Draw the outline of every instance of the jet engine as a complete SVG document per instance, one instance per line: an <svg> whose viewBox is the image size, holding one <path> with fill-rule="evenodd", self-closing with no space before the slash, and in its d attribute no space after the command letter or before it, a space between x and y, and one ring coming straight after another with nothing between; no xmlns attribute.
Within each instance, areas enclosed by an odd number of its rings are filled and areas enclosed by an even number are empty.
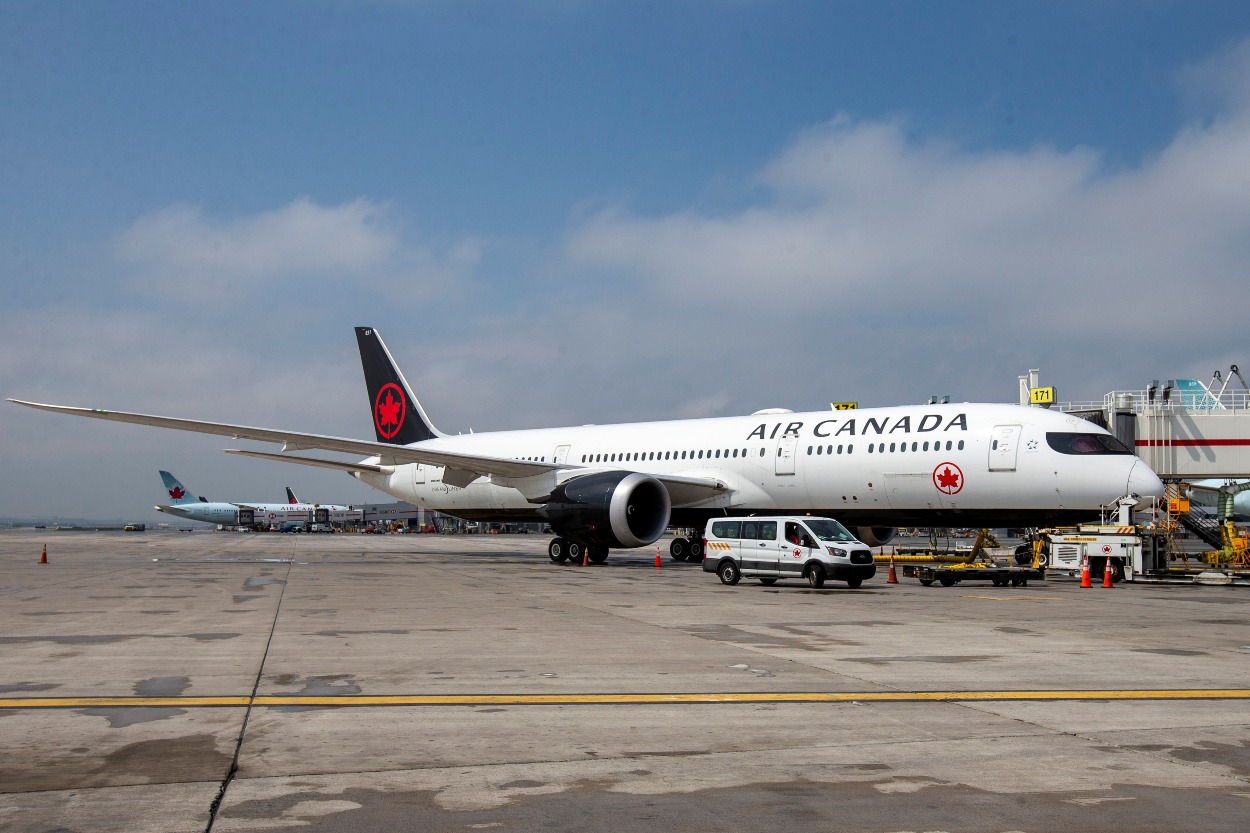
<svg viewBox="0 0 1250 833"><path fill-rule="evenodd" d="M649 545L661 537L669 523L671 502L667 491L661 482L650 476L635 472L612 471L584 475L570 479L557 487L548 501L539 511L549 522L554 532L567 539L588 545L630 548Z"/></svg>
<svg viewBox="0 0 1250 833"><path fill-rule="evenodd" d="M893 527L857 527L855 531L856 537L862 542L871 547L880 547L891 543L897 537L897 528Z"/></svg>

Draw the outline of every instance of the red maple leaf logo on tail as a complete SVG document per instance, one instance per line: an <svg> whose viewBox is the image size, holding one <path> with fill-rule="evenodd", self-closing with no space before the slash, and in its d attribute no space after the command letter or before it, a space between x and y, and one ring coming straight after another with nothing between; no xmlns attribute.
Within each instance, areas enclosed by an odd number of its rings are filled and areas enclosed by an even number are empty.
<svg viewBox="0 0 1250 833"><path fill-rule="evenodd" d="M168 493L171 499L176 500L182 499L186 494L184 490L177 486L171 488Z"/></svg>
<svg viewBox="0 0 1250 833"><path fill-rule="evenodd" d="M392 395L388 391L386 401L380 402L378 406L379 420L381 424L385 426L392 425L397 425L399 421L399 411L401 406L400 402L394 399Z"/></svg>
<svg viewBox="0 0 1250 833"><path fill-rule="evenodd" d="M388 383L380 389L375 399L375 426L380 436L386 439L394 437L399 433L406 414L406 400L403 392L395 383Z"/></svg>

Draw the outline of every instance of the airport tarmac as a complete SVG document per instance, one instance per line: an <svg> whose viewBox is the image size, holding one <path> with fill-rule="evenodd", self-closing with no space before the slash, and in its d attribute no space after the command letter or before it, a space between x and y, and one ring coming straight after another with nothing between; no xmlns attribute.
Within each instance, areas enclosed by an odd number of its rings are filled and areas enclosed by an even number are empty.
<svg viewBox="0 0 1250 833"><path fill-rule="evenodd" d="M818 591L799 583L723 585L696 565L654 562L654 550L614 552L608 565L584 568L549 563L543 536L328 535L0 530L0 831L391 831L398 830L831 831L1244 831L1250 814L1250 597L1245 588L1129 585L1084 590L1067 577L1024 587L886 585L884 570L857 591L835 582Z"/></svg>

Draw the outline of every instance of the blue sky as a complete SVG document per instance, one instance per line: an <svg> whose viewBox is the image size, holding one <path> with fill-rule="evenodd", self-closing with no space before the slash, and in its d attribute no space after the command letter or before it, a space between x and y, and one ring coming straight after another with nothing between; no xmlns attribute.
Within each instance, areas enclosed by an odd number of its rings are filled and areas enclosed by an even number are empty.
<svg viewBox="0 0 1250 833"><path fill-rule="evenodd" d="M1242 310L1250 232L1250 8L1241 3L1088 2L1022 3L540 2L3 3L0 19L0 394L366 437L369 425L350 326L377 325L444 431L745 413L762 407L823 408L832 398L895 405L946 393L957 399L1013 400L1016 376L1039 365L1064 398L1090 399L1160 377L1197 376L1246 360ZM150 516L160 467L213 496L269 500L289 482L315 499L359 500L373 494L339 475L221 456L216 440L71 420L3 406L0 422L0 516L36 514L72 495L76 516Z"/></svg>

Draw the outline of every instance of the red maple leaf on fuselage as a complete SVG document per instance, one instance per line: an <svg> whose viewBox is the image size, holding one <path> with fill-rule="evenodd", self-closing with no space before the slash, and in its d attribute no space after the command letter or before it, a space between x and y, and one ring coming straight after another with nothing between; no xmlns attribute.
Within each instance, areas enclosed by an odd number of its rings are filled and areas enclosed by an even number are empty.
<svg viewBox="0 0 1250 833"><path fill-rule="evenodd" d="M402 404L394 398L392 394L388 391L386 401L378 403L378 409L379 421L381 425L398 425L399 421L399 412Z"/></svg>
<svg viewBox="0 0 1250 833"><path fill-rule="evenodd" d="M937 481L939 486L944 489L955 489L959 484L959 475L954 472L948 467L941 473L937 475Z"/></svg>

